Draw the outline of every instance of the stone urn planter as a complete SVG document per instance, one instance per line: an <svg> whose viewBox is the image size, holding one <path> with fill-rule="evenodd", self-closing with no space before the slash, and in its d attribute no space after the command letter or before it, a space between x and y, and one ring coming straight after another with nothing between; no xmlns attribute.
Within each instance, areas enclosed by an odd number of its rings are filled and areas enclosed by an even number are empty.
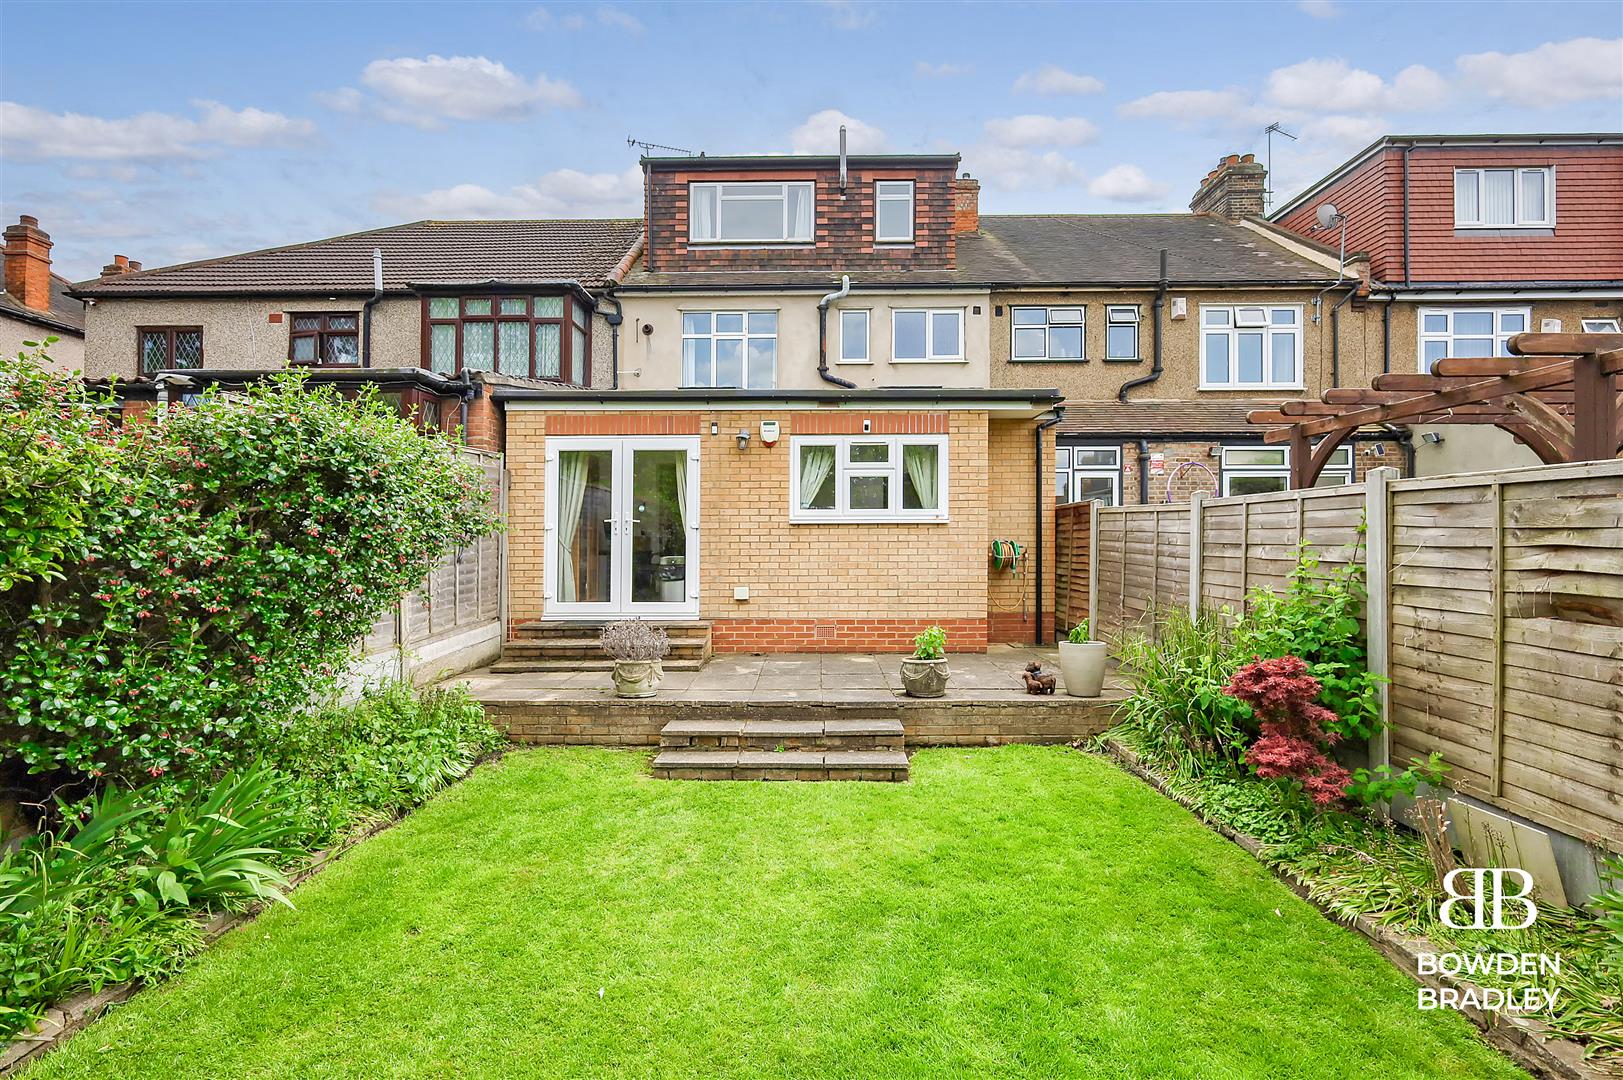
<svg viewBox="0 0 1623 1080"><path fill-rule="evenodd" d="M1099 697L1102 691L1108 651L1107 643L1090 640L1088 622L1085 620L1071 631L1068 640L1059 643L1059 664L1067 695L1078 697Z"/></svg>
<svg viewBox="0 0 1623 1080"><path fill-rule="evenodd" d="M915 637L915 652L901 661L901 677L904 690L908 696L920 698L936 698L944 695L950 675L945 657L946 637L944 630L938 626L932 626Z"/></svg>
<svg viewBox="0 0 1623 1080"><path fill-rule="evenodd" d="M658 661L621 660L616 662L612 674L616 695L623 698L646 698L655 696L663 676L662 663Z"/></svg>
<svg viewBox="0 0 1623 1080"><path fill-rule="evenodd" d="M663 676L662 661L669 651L669 638L662 628L634 619L611 623L603 630L600 640L605 651L614 661L612 677L616 695L625 698L646 698L655 696Z"/></svg>

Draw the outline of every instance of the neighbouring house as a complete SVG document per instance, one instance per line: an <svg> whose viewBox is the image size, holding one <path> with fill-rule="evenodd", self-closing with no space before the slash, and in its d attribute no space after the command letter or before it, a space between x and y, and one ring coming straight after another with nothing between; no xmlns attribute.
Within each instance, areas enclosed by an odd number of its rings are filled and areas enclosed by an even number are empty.
<svg viewBox="0 0 1623 1080"><path fill-rule="evenodd" d="M618 317L599 309L599 300L638 246L642 223L636 220L424 221L147 271L118 255L99 278L75 285L74 295L92 301L86 317L86 378L115 381L128 406L190 394L210 384L232 385L292 367L309 371L311 380L350 388L373 383L406 414L433 428L463 427L468 445L499 451L503 438L487 377L553 387L611 384Z"/></svg>
<svg viewBox="0 0 1623 1080"><path fill-rule="evenodd" d="M1521 332L1618 332L1623 314L1623 225L1618 192L1623 189L1623 133L1572 134L1389 136L1379 139L1270 215L1276 225L1322 243L1333 243L1344 226L1348 248L1368 255L1370 301L1388 313L1381 326L1381 370L1425 373L1436 358L1505 356L1507 338ZM1416 469L1421 475L1537 464L1538 458L1506 432L1484 425L1416 426Z"/></svg>
<svg viewBox="0 0 1623 1080"><path fill-rule="evenodd" d="M901 650L928 625L943 625L954 650L983 650L989 642L1052 637L1052 613L1042 610L1052 572L1052 427L1061 395L1051 388L992 387L989 372L989 288L980 267L966 265L959 241L975 224L959 205L975 182L956 177L957 155L920 156L644 158L647 243L614 292L625 314L617 389L567 390L514 385L493 391L505 410L510 491L510 627L637 616L701 622L721 651ZM1000 563L988 554L999 539L1017 544L1020 554Z"/></svg>
<svg viewBox="0 0 1623 1080"><path fill-rule="evenodd" d="M48 352L54 368L66 371L81 370L84 357L85 318L84 303L70 294L71 283L51 271L52 241L34 216L20 215L18 222L4 229L4 291L0 293L0 348L5 356L14 356L25 349L24 341L44 344L47 337L57 337Z"/></svg>

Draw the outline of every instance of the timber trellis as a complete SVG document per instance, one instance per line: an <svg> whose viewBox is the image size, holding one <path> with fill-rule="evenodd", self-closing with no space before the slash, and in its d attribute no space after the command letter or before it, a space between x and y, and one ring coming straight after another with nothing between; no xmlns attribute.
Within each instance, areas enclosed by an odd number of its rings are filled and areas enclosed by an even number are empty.
<svg viewBox="0 0 1623 1080"><path fill-rule="evenodd" d="M1362 484L1149 507L1101 508L1091 557L1093 621L1103 636L1132 626L1152 608L1183 606L1241 610L1251 588L1283 586L1303 540L1327 567L1358 560L1366 565L1369 594L1366 616L1372 668L1390 681L1382 688L1388 726L1372 756L1400 764L1440 751L1460 791L1568 834L1623 851L1623 460L1402 480L1379 468Z"/></svg>

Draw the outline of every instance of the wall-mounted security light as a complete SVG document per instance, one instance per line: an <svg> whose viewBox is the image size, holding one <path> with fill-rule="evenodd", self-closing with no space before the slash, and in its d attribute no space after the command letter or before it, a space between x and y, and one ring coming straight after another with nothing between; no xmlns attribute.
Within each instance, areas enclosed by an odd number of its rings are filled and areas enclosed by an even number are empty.
<svg viewBox="0 0 1623 1080"><path fill-rule="evenodd" d="M746 450L750 437L750 432L746 429L741 429L736 435L738 447L740 451Z"/></svg>
<svg viewBox="0 0 1623 1080"><path fill-rule="evenodd" d="M1426 443L1433 445L1441 444L1445 439L1442 433L1433 431L1429 431L1422 434L1422 440Z"/></svg>

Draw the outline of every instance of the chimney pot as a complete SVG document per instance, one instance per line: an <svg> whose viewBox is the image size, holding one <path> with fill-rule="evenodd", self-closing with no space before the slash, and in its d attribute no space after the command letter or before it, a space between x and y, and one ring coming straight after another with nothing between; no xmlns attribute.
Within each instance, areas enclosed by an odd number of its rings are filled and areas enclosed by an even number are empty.
<svg viewBox="0 0 1623 1080"><path fill-rule="evenodd" d="M1222 159L1218 167L1207 174L1189 205L1193 212L1220 216L1233 220L1263 215L1266 169L1255 161L1254 154L1229 154Z"/></svg>
<svg viewBox="0 0 1623 1080"><path fill-rule="evenodd" d="M51 251L53 244L48 234L38 228L38 219L31 215L20 215L17 223L4 229L4 290L27 308L43 312L49 312L51 291Z"/></svg>

